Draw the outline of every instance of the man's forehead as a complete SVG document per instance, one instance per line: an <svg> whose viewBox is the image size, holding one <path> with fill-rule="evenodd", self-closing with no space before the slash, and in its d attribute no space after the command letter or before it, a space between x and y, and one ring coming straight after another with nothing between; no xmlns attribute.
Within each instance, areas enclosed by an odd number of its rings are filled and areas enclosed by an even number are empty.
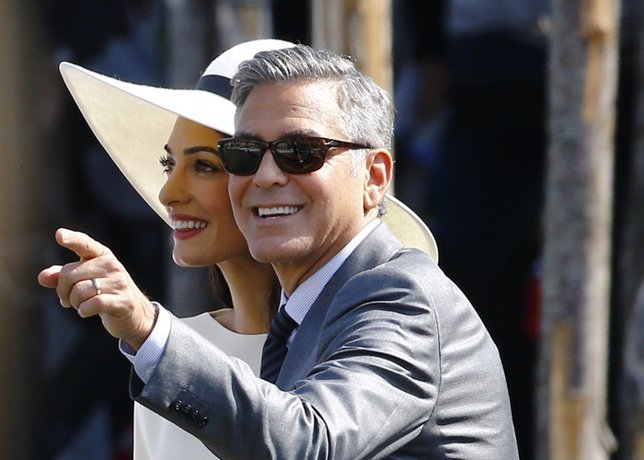
<svg viewBox="0 0 644 460"><path fill-rule="evenodd" d="M252 90L245 102L239 109L235 121L236 135L243 134L248 137L260 138L266 140L276 139L285 135L302 134L321 136L337 135L337 129L340 125L341 113L334 93L329 85L308 81L268 83L259 85Z"/></svg>

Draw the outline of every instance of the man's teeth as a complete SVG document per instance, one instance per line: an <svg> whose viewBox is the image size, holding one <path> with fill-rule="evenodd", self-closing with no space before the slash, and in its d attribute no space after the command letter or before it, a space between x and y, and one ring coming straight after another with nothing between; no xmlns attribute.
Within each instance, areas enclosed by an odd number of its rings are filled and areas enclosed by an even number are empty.
<svg viewBox="0 0 644 460"><path fill-rule="evenodd" d="M290 215L296 213L298 210L298 208L294 206L281 206L277 207L272 207L268 208L262 207L258 208L258 213L260 217L269 217L283 215Z"/></svg>
<svg viewBox="0 0 644 460"><path fill-rule="evenodd" d="M202 229L204 229L207 225L207 223L202 221L184 220L173 221L173 228L176 230Z"/></svg>

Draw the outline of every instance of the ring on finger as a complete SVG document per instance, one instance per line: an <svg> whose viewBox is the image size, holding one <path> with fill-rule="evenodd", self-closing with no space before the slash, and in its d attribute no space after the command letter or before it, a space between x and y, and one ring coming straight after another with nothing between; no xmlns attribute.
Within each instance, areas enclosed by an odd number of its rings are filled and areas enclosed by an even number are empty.
<svg viewBox="0 0 644 460"><path fill-rule="evenodd" d="M102 291L101 289L101 285L98 279L93 278L89 281L91 281L96 291L95 297L101 295Z"/></svg>

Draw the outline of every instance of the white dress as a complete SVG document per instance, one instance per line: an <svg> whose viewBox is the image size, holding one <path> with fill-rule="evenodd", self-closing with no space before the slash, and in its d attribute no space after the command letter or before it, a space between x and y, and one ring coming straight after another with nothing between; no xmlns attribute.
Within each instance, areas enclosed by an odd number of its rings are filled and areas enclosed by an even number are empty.
<svg viewBox="0 0 644 460"><path fill-rule="evenodd" d="M189 433L183 430L135 401L134 406L134 460L172 460L183 459L198 460L203 459L214 460L218 458L204 446L202 442ZM248 363L255 373L259 374L261 351L267 334L245 335L236 333L224 327L207 312L196 316L182 319L187 325L212 342L229 355L239 358Z"/></svg>

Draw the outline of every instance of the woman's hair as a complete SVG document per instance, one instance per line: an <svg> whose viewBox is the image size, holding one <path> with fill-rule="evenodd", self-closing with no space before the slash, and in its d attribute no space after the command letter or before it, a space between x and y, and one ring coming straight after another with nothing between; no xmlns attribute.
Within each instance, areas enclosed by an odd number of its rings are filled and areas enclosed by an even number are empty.
<svg viewBox="0 0 644 460"><path fill-rule="evenodd" d="M252 59L242 62L232 80L233 88L231 100L238 108L243 105L254 87L263 83L286 82L297 80L323 82L327 82L336 88L337 102L346 135L348 141L365 144L375 148L380 147L390 149L393 134L394 108L392 100L388 92L378 86L371 78L359 71L350 59L325 50L316 50L303 44L289 48L259 52Z"/></svg>
<svg viewBox="0 0 644 460"><path fill-rule="evenodd" d="M215 265L211 265L209 268L210 281L212 290L220 304L221 307L234 308L233 305L230 290L220 269ZM281 287L274 272L271 276L271 289L268 300L269 317L272 321L277 312L281 295Z"/></svg>

